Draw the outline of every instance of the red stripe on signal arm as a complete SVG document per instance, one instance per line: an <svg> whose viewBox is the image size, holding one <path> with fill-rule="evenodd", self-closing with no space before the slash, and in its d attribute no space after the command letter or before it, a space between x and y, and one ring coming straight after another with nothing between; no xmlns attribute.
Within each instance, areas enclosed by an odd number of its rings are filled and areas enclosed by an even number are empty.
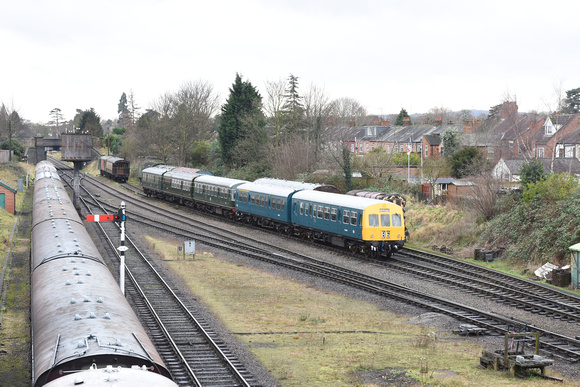
<svg viewBox="0 0 580 387"><path fill-rule="evenodd" d="M105 214L103 215L88 215L86 216L86 220L89 222L94 222L113 221L114 219L114 215Z"/></svg>

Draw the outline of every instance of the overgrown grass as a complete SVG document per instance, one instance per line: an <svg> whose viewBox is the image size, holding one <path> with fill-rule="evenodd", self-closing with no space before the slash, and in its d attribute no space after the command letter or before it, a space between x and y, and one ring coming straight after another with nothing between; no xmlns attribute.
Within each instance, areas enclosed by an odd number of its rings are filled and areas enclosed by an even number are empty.
<svg viewBox="0 0 580 387"><path fill-rule="evenodd" d="M21 226L13 236L12 231L18 219L17 214L21 209L24 217L31 217L32 196L30 191L26 196L26 173L28 172L32 182L34 174L34 166L21 163L0 164L0 178L17 188L19 178L23 178L23 191L16 194L16 215L8 214L5 210L0 210L0 273L7 264L4 274L4 286L0 289L1 297L4 301L0 333L0 386L11 386L28 385L31 379L30 358L30 318L29 314L30 296L30 275L28 259L29 255L30 237L26 229ZM8 267L8 261L13 256L12 264ZM30 185L28 190L34 189Z"/></svg>
<svg viewBox="0 0 580 387"><path fill-rule="evenodd" d="M473 385L544 385L544 382L506 378L504 374L478 368L482 347L461 337L454 336L423 326L410 324L407 317L395 315L374 305L265 272L230 263L218 256L199 252L195 260L173 260L179 241L161 240L149 236L148 240L162 256L173 261L167 262L170 268L185 281L197 298L203 301L250 349L256 356L284 386L318 385L322 386L359 385L374 386L391 377L404 377L406 382L444 386Z"/></svg>
<svg viewBox="0 0 580 387"><path fill-rule="evenodd" d="M425 247L442 246L453 247L456 256L463 257L473 257L473 248L477 247L480 231L477 223L475 214L440 205L433 206L415 202L411 202L407 207L406 216L406 223L410 233L410 242L416 245Z"/></svg>

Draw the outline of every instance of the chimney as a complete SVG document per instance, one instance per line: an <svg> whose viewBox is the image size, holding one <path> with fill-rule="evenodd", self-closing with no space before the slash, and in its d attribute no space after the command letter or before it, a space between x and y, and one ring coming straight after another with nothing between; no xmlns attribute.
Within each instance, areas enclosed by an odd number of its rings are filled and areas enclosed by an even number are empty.
<svg viewBox="0 0 580 387"><path fill-rule="evenodd" d="M382 122L382 125L385 126L390 126L390 119L387 118L386 120Z"/></svg>
<svg viewBox="0 0 580 387"><path fill-rule="evenodd" d="M504 101L502 105L501 112L501 118L504 119L510 116L517 115L518 113L518 107L517 102L513 101Z"/></svg>
<svg viewBox="0 0 580 387"><path fill-rule="evenodd" d="M436 126L441 126L442 124L442 117L438 116L437 118L436 116L435 125Z"/></svg>
<svg viewBox="0 0 580 387"><path fill-rule="evenodd" d="M473 115L471 119L465 119L464 122L463 126L463 130L465 134L471 134L477 129L481 126L481 120L477 120Z"/></svg>
<svg viewBox="0 0 580 387"><path fill-rule="evenodd" d="M411 124L410 118L408 117L403 117L403 126L410 126Z"/></svg>

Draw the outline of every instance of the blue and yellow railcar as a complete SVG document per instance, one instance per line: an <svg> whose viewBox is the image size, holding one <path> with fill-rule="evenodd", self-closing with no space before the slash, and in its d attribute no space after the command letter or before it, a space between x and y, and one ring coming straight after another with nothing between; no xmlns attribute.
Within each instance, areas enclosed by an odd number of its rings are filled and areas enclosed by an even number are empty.
<svg viewBox="0 0 580 387"><path fill-rule="evenodd" d="M385 255L389 256L404 245L405 235L403 212L401 207L390 202L347 195L305 190L294 194L292 200L292 222L296 227L301 237L321 241L368 255Z"/></svg>

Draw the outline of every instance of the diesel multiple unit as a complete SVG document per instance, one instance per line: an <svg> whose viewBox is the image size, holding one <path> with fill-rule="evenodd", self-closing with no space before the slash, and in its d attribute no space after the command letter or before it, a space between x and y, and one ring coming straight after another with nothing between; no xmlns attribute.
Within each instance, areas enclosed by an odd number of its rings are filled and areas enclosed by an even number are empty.
<svg viewBox="0 0 580 387"><path fill-rule="evenodd" d="M200 174L196 172L186 171L166 165L143 169L141 183L145 194L218 214L247 223L277 230L283 233L338 246L355 252L373 256L389 256L405 244L405 227L402 207L389 201L332 193L332 187L290 182L273 179L265 179L254 182Z"/></svg>

